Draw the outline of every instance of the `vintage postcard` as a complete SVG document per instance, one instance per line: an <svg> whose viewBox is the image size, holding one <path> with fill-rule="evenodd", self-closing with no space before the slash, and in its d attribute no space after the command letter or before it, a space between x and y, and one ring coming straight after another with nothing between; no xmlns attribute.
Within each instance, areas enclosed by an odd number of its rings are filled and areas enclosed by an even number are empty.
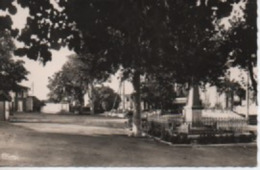
<svg viewBox="0 0 260 170"><path fill-rule="evenodd" d="M15 167L164 167L257 167L257 115L258 111L257 50L257 0L79 0L0 0L0 168Z"/></svg>

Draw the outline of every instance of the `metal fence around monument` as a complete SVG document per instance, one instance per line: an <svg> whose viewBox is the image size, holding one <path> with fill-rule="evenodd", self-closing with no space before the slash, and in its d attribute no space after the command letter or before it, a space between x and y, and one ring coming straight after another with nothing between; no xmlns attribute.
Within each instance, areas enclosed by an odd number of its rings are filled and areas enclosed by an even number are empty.
<svg viewBox="0 0 260 170"><path fill-rule="evenodd" d="M203 117L197 122L186 122L183 116L182 116L176 115L178 116L157 116L149 117L145 120L143 121L144 129L144 130L149 131L147 130L161 131L165 130L170 131L173 133L178 133L178 128L184 125L188 128L187 131L193 131L190 129L201 129L197 132L200 133L228 133L226 132L233 133L242 133L245 129L248 123L246 119L242 118L232 118L210 117ZM156 129L151 129L151 128L155 128Z"/></svg>

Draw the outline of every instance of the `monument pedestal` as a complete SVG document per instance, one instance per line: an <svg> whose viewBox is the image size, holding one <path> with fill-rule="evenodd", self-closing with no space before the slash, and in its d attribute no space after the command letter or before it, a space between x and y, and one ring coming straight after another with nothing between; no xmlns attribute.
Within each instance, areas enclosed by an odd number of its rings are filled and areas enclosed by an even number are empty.
<svg viewBox="0 0 260 170"><path fill-rule="evenodd" d="M192 124L190 125L193 127L199 124L201 120L202 116L202 108L191 108L185 107L185 119L186 123Z"/></svg>
<svg viewBox="0 0 260 170"><path fill-rule="evenodd" d="M199 90L198 85L193 85L190 89L186 106L184 108L185 119L186 123L191 124L191 127L195 127L199 125L202 117L202 111L203 107L202 107L199 95Z"/></svg>

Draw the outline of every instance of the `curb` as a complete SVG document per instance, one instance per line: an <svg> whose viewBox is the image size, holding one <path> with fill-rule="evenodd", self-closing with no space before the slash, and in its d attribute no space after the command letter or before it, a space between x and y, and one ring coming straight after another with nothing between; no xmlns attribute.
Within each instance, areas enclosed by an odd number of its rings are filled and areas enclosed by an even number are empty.
<svg viewBox="0 0 260 170"><path fill-rule="evenodd" d="M176 144L169 142L163 140L158 137L156 137L149 135L145 133L144 134L145 136L158 142L174 147L223 147L238 146L242 147L253 146L257 146L257 142L256 141L249 143L235 143L219 144Z"/></svg>

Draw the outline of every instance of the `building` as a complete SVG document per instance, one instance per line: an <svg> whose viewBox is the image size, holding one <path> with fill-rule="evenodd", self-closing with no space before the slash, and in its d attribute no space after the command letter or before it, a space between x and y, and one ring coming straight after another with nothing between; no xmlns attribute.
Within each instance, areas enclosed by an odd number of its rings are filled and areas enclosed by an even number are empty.
<svg viewBox="0 0 260 170"><path fill-rule="evenodd" d="M133 96L130 94L124 94L119 97L121 97L121 101L119 107L120 110L133 110L134 108L134 103Z"/></svg>
<svg viewBox="0 0 260 170"><path fill-rule="evenodd" d="M12 99L11 102L11 111L18 112L32 112L34 111L39 112L44 104L38 98L34 96L28 96L30 88L23 86L19 85L19 89L15 91L10 92L10 95Z"/></svg>
<svg viewBox="0 0 260 170"><path fill-rule="evenodd" d="M10 92L10 94L12 98L11 106L11 110L17 112L24 112L26 107L26 100L28 96L28 92L30 88L23 86L19 85L19 89L15 91Z"/></svg>
<svg viewBox="0 0 260 170"><path fill-rule="evenodd" d="M44 113L53 114L68 113L70 110L69 103L65 102L58 103L54 103L46 102L44 106L42 107L41 108L41 112Z"/></svg>
<svg viewBox="0 0 260 170"><path fill-rule="evenodd" d="M7 120L9 119L10 111L10 105L11 97L6 93L0 90L0 120Z"/></svg>
<svg viewBox="0 0 260 170"><path fill-rule="evenodd" d="M41 111L41 107L44 106L44 103L37 98L38 97L32 96L28 96L25 101L25 111L28 112L39 112Z"/></svg>

